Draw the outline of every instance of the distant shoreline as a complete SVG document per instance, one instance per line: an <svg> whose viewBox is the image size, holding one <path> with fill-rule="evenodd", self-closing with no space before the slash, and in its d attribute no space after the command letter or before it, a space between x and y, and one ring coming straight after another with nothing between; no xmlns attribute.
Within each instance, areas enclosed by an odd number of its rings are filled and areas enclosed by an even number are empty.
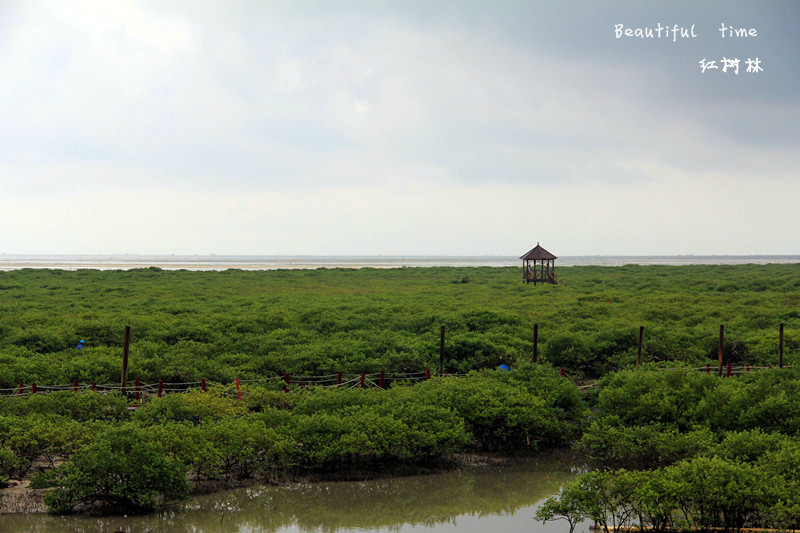
<svg viewBox="0 0 800 533"><path fill-rule="evenodd" d="M231 269L260 270L333 268L391 268L414 267L516 267L522 264L515 256L315 256L307 255L285 256L187 255L41 255L0 254L0 271L20 270L25 268L73 270L83 269L106 270L127 270L137 268L157 267L166 270L187 270L210 271ZM800 263L800 255L664 255L660 256L563 256L558 258L555 266L621 266L629 264L644 265L726 265L749 264L791 264Z"/></svg>

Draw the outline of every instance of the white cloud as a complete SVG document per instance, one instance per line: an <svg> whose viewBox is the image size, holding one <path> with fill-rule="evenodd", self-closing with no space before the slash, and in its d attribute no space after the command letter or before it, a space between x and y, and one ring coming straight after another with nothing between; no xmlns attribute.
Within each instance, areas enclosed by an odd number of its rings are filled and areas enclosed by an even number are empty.
<svg viewBox="0 0 800 533"><path fill-rule="evenodd" d="M466 185L451 180L398 182L366 187L321 187L312 191L287 190L270 192L224 194L157 186L146 192L123 188L90 190L37 199L31 196L13 205L3 205L0 228L16 230L0 232L0 249L20 253L95 253L99 252L257 254L394 254L515 255L539 240L561 255L604 254L715 253L744 254L793 253L794 199L800 197L800 184L790 178L779 182L780 195L766 193L758 181L719 175L684 174L671 168L650 169L660 179L632 184L581 180L565 184L522 184Z"/></svg>
<svg viewBox="0 0 800 533"><path fill-rule="evenodd" d="M572 46L537 17L530 20L530 38L521 38L513 4L500 9L457 7L415 16L393 4L331 8L309 3L172 3L20 2L0 47L0 115L6 128L0 129L0 251L188 253L391 253L517 254L536 241L564 243L562 253L733 253L747 237L768 251L792 252L786 230L800 223L788 201L797 197L798 136L788 128L800 115L798 100L764 100L758 92L777 82L732 79L717 102L704 94L721 84L680 69L684 61L668 43L669 61L635 62L645 54L610 55L606 32L577 22L560 30L576 32ZM509 37L497 29L507 24L517 32ZM767 200L767 191L779 191L779 198Z"/></svg>

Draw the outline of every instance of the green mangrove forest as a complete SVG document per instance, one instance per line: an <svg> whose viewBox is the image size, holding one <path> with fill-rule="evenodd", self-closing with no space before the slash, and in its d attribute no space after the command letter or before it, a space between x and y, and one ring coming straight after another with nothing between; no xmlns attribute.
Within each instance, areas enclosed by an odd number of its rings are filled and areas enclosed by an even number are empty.
<svg viewBox="0 0 800 533"><path fill-rule="evenodd" d="M145 381L183 382L204 379L222 383L290 373L304 375L438 369L440 326L446 326L444 369L455 374L531 359L533 327L537 323L540 358L576 377L594 378L635 363L639 328L644 325L643 362L680 362L695 366L717 362L719 325L725 324L724 362L760 366L777 365L778 326L786 323L786 354L797 357L798 335L792 333L800 324L800 265L568 267L558 271L568 285L523 285L521 268L461 268L335 269L258 271L161 271L157 268L116 271L17 270L0 273L0 388L15 387L18 382L48 384L119 382L125 325L131 327L129 375ZM80 340L86 340L84 350L74 350Z"/></svg>
<svg viewBox="0 0 800 533"><path fill-rule="evenodd" d="M454 464L466 454L526 454L549 448L578 450L589 471L541 506L539 520L565 519L571 526L589 517L607 525L640 525L662 530L693 527L800 527L800 374L797 369L800 316L800 265L680 266L624 266L559 268L566 285L525 286L520 268L453 268L341 269L201 272L140 269L121 271L18 270L0 273L0 433L0 487L24 478L41 491L52 513L149 511L206 488L251 480L276 481L297 476L341 477L416 472ZM51 386L78 383L119 384L125 327L131 326L128 375L146 382L187 383L207 379L208 389L134 399L130 392L63 391L18 395L19 382ZM287 373L306 376L369 372L422 372L433 369L432 379L371 389L285 386L275 379ZM726 328L721 350L724 363L753 369L728 378L696 369L718 364L721 324ZM229 386L237 377L244 381L238 396ZM642 325L641 368L635 368ZM788 368L779 368L779 345ZM450 377L438 374L439 359ZM538 334L534 361L534 326Z"/></svg>

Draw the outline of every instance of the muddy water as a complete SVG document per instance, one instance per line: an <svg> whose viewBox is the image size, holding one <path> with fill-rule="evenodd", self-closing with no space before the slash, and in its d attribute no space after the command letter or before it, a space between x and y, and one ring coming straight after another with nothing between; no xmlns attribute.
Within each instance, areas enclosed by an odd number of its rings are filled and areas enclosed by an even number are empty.
<svg viewBox="0 0 800 533"><path fill-rule="evenodd" d="M519 460L503 465L473 467L466 470L430 475L351 482L325 482L253 487L222 492L193 499L158 515L102 518L70 517L53 517L42 515L6 515L0 518L0 531L29 532L269 532L319 532L342 533L391 532L395 533L424 532L437 533L498 531L504 533L561 533L568 530L564 521L543 525L532 518L538 501L557 491L561 484L577 476L569 464L557 458ZM586 531L585 525L575 531Z"/></svg>

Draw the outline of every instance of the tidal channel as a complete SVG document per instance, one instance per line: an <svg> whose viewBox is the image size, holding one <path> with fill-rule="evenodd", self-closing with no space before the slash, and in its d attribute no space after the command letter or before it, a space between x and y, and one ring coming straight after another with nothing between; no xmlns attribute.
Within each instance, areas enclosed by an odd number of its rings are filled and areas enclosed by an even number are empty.
<svg viewBox="0 0 800 533"><path fill-rule="evenodd" d="M514 459L516 460L435 474L359 481L290 483L279 486L253 486L193 498L158 514L122 517L57 517L45 515L5 515L0 520L0 531L29 532L170 532L252 532L297 533L304 532L347 533L388 532L396 533L425 532L433 533L498 531L504 533L562 533L568 531L567 523L559 521L544 525L533 518L537 504L578 475L573 462L556 457ZM576 533L588 532L588 523L576 528Z"/></svg>

